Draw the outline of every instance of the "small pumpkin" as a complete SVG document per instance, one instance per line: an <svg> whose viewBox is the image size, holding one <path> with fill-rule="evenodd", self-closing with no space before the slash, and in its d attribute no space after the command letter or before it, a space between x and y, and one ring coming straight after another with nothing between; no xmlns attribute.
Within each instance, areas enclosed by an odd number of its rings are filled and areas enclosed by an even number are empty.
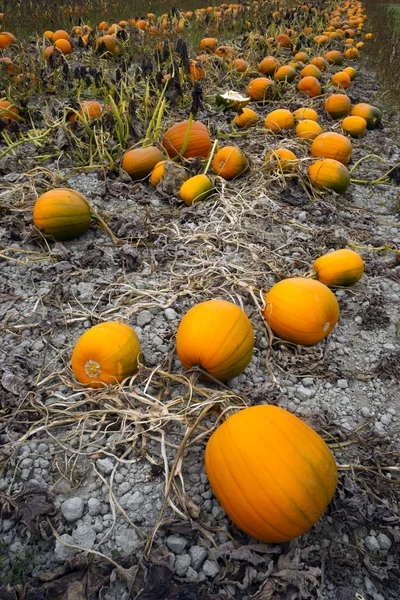
<svg viewBox="0 0 400 600"><path fill-rule="evenodd" d="M274 75L274 79L275 81L291 83L295 78L297 74L296 70L294 67L287 65L281 67L276 71Z"/></svg>
<svg viewBox="0 0 400 600"><path fill-rule="evenodd" d="M328 61L323 57L319 56L314 58L310 61L311 66L312 65L315 65L320 71L324 71L326 70L328 66Z"/></svg>
<svg viewBox="0 0 400 600"><path fill-rule="evenodd" d="M139 180L148 176L156 165L165 158L162 152L156 146L149 146L130 149L124 153L121 165L123 170L129 174L133 180Z"/></svg>
<svg viewBox="0 0 400 600"><path fill-rule="evenodd" d="M64 30L56 30L53 34L52 39L53 43L60 39L63 39L69 42L71 41L70 35Z"/></svg>
<svg viewBox="0 0 400 600"><path fill-rule="evenodd" d="M212 163L212 168L215 174L222 177L227 180L231 180L237 177L247 170L248 166L248 161L246 157L240 149L234 146L229 145L222 148L215 154Z"/></svg>
<svg viewBox="0 0 400 600"><path fill-rule="evenodd" d="M138 338L134 330L126 324L113 321L98 324L85 332L78 340L74 348L72 356L72 369L77 380L88 387L99 388L114 384L134 375L137 370L140 345Z"/></svg>
<svg viewBox="0 0 400 600"><path fill-rule="evenodd" d="M263 315L273 332L283 339L296 344L309 345L316 344L326 337L332 331L336 324L340 313L339 306L335 296L328 287L316 280L300 277L293 277L281 281L274 285L265 297L266 306Z"/></svg>
<svg viewBox="0 0 400 600"><path fill-rule="evenodd" d="M296 120L296 121L300 121L304 119L316 121L318 121L318 113L313 109L305 107L301 107L303 108L296 109L293 113Z"/></svg>
<svg viewBox="0 0 400 600"><path fill-rule="evenodd" d="M357 48L355 47L350 47L344 51L344 57L348 60L357 60L359 57L359 52Z"/></svg>
<svg viewBox="0 0 400 600"><path fill-rule="evenodd" d="M266 56L258 65L257 70L261 73L267 76L271 76L281 67L281 63L276 57L272 56Z"/></svg>
<svg viewBox="0 0 400 600"><path fill-rule="evenodd" d="M48 191L38 197L34 206L33 213L33 219L34 225L42 230L44 234L52 237L58 241L66 241L77 237L86 232L90 226L91 216L90 208L84 196L75 190L64 188L59 188Z"/></svg>
<svg viewBox="0 0 400 600"><path fill-rule="evenodd" d="M6 99L2 99L0 102L0 117L7 125L10 121L14 121L19 119L19 111L17 107Z"/></svg>
<svg viewBox="0 0 400 600"><path fill-rule="evenodd" d="M225 381L242 373L249 363L252 357L254 344L254 336L252 326L246 314L236 305L225 300L215 299L197 304L188 311L183 318L178 328L176 340L177 353L182 364L187 370L197 365L218 380Z"/></svg>
<svg viewBox="0 0 400 600"><path fill-rule="evenodd" d="M275 133L294 128L294 115L289 110L285 109L277 109L268 114L264 122L264 127L268 130Z"/></svg>
<svg viewBox="0 0 400 600"><path fill-rule="evenodd" d="M311 147L311 154L317 157L330 158L339 161L345 165L350 161L352 150L352 145L349 139L341 134L334 132L325 132L316 137Z"/></svg>
<svg viewBox="0 0 400 600"><path fill-rule="evenodd" d="M212 143L207 129L205 125L198 121L184 121L175 124L167 130L162 141L162 145L170 158L174 158L182 153L189 128L189 134L187 146L183 153L183 158L207 157L211 151Z"/></svg>
<svg viewBox="0 0 400 600"><path fill-rule="evenodd" d="M244 73L248 70L249 66L249 63L242 58L238 58L233 60L231 64L231 68L239 73Z"/></svg>
<svg viewBox="0 0 400 600"><path fill-rule="evenodd" d="M157 187L162 181L165 175L171 173L171 177L169 180L168 185L174 188L179 189L182 184L187 178L187 173L184 168L180 165L170 160L162 160L156 164L151 172L149 182L153 187Z"/></svg>
<svg viewBox="0 0 400 600"><path fill-rule="evenodd" d="M296 155L291 150L284 148L280 148L274 151L272 150L268 152L265 159L267 167L271 170L279 169L284 173L293 171L298 164L298 160Z"/></svg>
<svg viewBox="0 0 400 600"><path fill-rule="evenodd" d="M106 35L99 37L96 41L96 45L99 50L103 52L108 52L113 55L119 55L122 51L122 46L119 39L111 35Z"/></svg>
<svg viewBox="0 0 400 600"><path fill-rule="evenodd" d="M332 85L333 85L342 89L346 89L350 86L351 82L350 76L346 72L342 71L339 71L332 76L331 81Z"/></svg>
<svg viewBox="0 0 400 600"><path fill-rule="evenodd" d="M351 100L347 95L343 94L333 94L325 99L324 104L324 108L329 114L333 119L338 119L348 115L351 111Z"/></svg>
<svg viewBox="0 0 400 600"><path fill-rule="evenodd" d="M316 523L333 497L337 483L337 468L330 449L317 433L294 415L277 406L263 404L242 409L232 415L214 431L206 446L205 461L207 476L214 493L231 520L243 531L254 538L267 543L279 543L294 539L306 531Z"/></svg>
<svg viewBox="0 0 400 600"><path fill-rule="evenodd" d="M342 65L343 61L343 57L340 51L334 50L328 52L324 55L324 59L330 64L338 65L338 66Z"/></svg>
<svg viewBox="0 0 400 600"><path fill-rule="evenodd" d="M377 128L381 122L383 116L382 111L378 108L369 104L365 103L359 103L352 108L351 112L351 116L358 116L362 117L366 120L367 124L367 128L370 130Z"/></svg>
<svg viewBox="0 0 400 600"><path fill-rule="evenodd" d="M342 70L348 74L352 82L356 77L357 75L357 72L353 67L349 66Z"/></svg>
<svg viewBox="0 0 400 600"><path fill-rule="evenodd" d="M322 160L318 160L310 165L308 168L308 175L312 185L320 189L329 189L341 194L345 192L350 182L350 174L346 166L334 159L326 159Z"/></svg>
<svg viewBox="0 0 400 600"><path fill-rule="evenodd" d="M205 77L206 73L201 61L196 60L192 60L190 63L190 74L193 80L199 80Z"/></svg>
<svg viewBox="0 0 400 600"><path fill-rule="evenodd" d="M313 264L313 270L317 279L324 284L328 286L349 286L353 285L359 281L364 271L364 261L358 253L350 249L341 249L336 251L330 252L318 258Z"/></svg>
<svg viewBox="0 0 400 600"><path fill-rule="evenodd" d="M322 133L322 129L320 125L316 121L309 119L303 119L297 124L295 132L296 132L296 136L302 139L313 140L320 134Z"/></svg>
<svg viewBox="0 0 400 600"><path fill-rule="evenodd" d="M198 174L186 180L182 185L180 189L180 197L189 207L195 202L202 201L208 198L213 192L214 188L213 184L207 175L203 174Z"/></svg>
<svg viewBox="0 0 400 600"><path fill-rule="evenodd" d="M211 52L214 52L216 47L217 47L218 41L216 38L203 38L200 42L200 43L199 47L200 51L205 51L207 50Z"/></svg>
<svg viewBox="0 0 400 600"><path fill-rule="evenodd" d="M72 50L72 48L71 44L68 40L61 38L54 42L54 47L63 54L66 55L71 54Z"/></svg>
<svg viewBox="0 0 400 600"><path fill-rule="evenodd" d="M269 98L273 95L273 84L272 80L266 77L260 77L254 79L250 81L246 88L246 96L250 97L251 100L257 102L263 102Z"/></svg>
<svg viewBox="0 0 400 600"><path fill-rule="evenodd" d="M95 119L100 117L102 112L102 108L99 102L93 100L81 101L81 108L79 114L87 120ZM69 121L73 123L77 120L77 115L73 112L69 117Z"/></svg>
<svg viewBox="0 0 400 600"><path fill-rule="evenodd" d="M280 46L289 48L292 46L292 42L289 36L283 33L276 35L276 40Z"/></svg>
<svg viewBox="0 0 400 600"><path fill-rule="evenodd" d="M355 138L358 138L363 136L367 128L367 124L366 120L362 117L358 116L347 116L342 122L342 128L343 132L348 134Z"/></svg>
<svg viewBox="0 0 400 600"><path fill-rule="evenodd" d="M315 65L309 64L301 70L300 75L301 79L308 76L312 76L321 81L322 77L322 73L319 68Z"/></svg>
<svg viewBox="0 0 400 600"><path fill-rule="evenodd" d="M307 76L302 78L297 85L297 89L308 97L313 98L321 95L322 92L320 83L317 78L311 76Z"/></svg>
<svg viewBox="0 0 400 600"><path fill-rule="evenodd" d="M309 57L307 53L303 51L299 51L293 57L295 61L303 62L304 63L308 63L309 61Z"/></svg>
<svg viewBox="0 0 400 600"><path fill-rule="evenodd" d="M256 123L259 118L257 114L254 110L244 107L241 113L236 115L234 119L234 123L237 127L241 128L248 127Z"/></svg>

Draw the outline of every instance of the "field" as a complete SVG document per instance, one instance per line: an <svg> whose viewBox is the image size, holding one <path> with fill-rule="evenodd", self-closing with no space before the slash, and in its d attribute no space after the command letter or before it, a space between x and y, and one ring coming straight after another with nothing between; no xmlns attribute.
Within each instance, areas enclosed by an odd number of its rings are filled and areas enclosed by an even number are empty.
<svg viewBox="0 0 400 600"><path fill-rule="evenodd" d="M355 600L398 600L399 569L400 193L399 46L394 13L373 2L281 3L256 2L204 7L200 0L180 10L162 1L150 12L149 5L125 2L72 4L39 2L6 4L0 38L0 600L129 600Z"/></svg>

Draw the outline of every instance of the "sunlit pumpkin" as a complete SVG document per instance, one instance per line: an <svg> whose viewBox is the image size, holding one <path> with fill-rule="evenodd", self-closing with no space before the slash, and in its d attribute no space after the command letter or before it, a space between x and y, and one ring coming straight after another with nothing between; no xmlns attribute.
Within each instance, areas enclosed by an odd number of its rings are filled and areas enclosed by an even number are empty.
<svg viewBox="0 0 400 600"><path fill-rule="evenodd" d="M1 32L0 30L0 50L6 49L10 47L14 42L16 39L14 35L9 32Z"/></svg>
<svg viewBox="0 0 400 600"><path fill-rule="evenodd" d="M138 338L134 330L126 324L114 321L101 323L87 330L78 340L73 350L71 362L73 372L77 380L88 387L99 388L122 382L126 378L131 377L136 373L138 365L138 358L140 351L140 346Z"/></svg>
<svg viewBox="0 0 400 600"><path fill-rule="evenodd" d="M362 117L358 116L348 116L341 122L343 132L348 134L355 138L358 138L363 136L367 128L367 124L366 120Z"/></svg>
<svg viewBox="0 0 400 600"><path fill-rule="evenodd" d="M311 153L313 156L334 159L346 165L350 160L352 152L352 145L349 139L341 134L334 132L325 132L316 137L311 147Z"/></svg>
<svg viewBox="0 0 400 600"><path fill-rule="evenodd" d="M367 128L370 130L377 128L381 122L383 116L382 111L378 108L369 104L365 103L359 103L352 108L351 112L351 116L358 116L362 117L366 120L367 124Z"/></svg>
<svg viewBox="0 0 400 600"><path fill-rule="evenodd" d="M266 167L270 170L275 170L277 169L285 173L293 171L298 164L297 156L290 150L286 148L280 148L276 150L272 150L267 153L265 161Z"/></svg>
<svg viewBox="0 0 400 600"><path fill-rule="evenodd" d="M309 119L303 119L297 124L295 132L297 137L302 138L300 139L314 140L318 135L322 133L322 129L320 125L316 121Z"/></svg>
<svg viewBox="0 0 400 600"><path fill-rule="evenodd" d="M241 114L237 114L234 119L234 123L237 127L241 128L248 127L254 124L258 121L259 117L255 111L247 107L242 109Z"/></svg>
<svg viewBox="0 0 400 600"><path fill-rule="evenodd" d="M305 63L309 62L309 57L307 53L303 51L299 51L293 57L295 61L299 61Z"/></svg>
<svg viewBox="0 0 400 600"><path fill-rule="evenodd" d="M343 94L333 94L325 99L324 104L324 108L329 114L333 119L337 119L341 118L350 114L351 108L351 100L347 95Z"/></svg>
<svg viewBox="0 0 400 600"><path fill-rule="evenodd" d="M364 271L364 261L358 253L350 249L341 249L336 251L330 252L318 258L313 264L313 271L317 279L324 284L328 286L349 286L353 285L359 281Z"/></svg>
<svg viewBox="0 0 400 600"><path fill-rule="evenodd" d="M87 120L91 120L100 117L102 112L102 108L100 104L96 101L92 100L81 101L81 108L79 114ZM73 123L77 120L77 115L73 112L69 117L69 121Z"/></svg>
<svg viewBox="0 0 400 600"><path fill-rule="evenodd" d="M318 160L310 165L308 168L308 174L311 184L319 189L327 189L332 190L342 195L347 189L350 182L350 174L346 166L334 159L324 159L322 160Z"/></svg>
<svg viewBox="0 0 400 600"><path fill-rule="evenodd" d="M163 138L162 145L171 159L181 154L184 158L207 157L211 151L212 143L207 129L205 125L198 121L184 121L175 124L168 129ZM183 148L185 143L186 149Z"/></svg>
<svg viewBox="0 0 400 600"><path fill-rule="evenodd" d="M313 109L306 107L301 107L303 108L296 109L293 113L296 120L296 121L300 121L304 119L316 121L318 121L318 113Z"/></svg>
<svg viewBox="0 0 400 600"><path fill-rule="evenodd" d="M198 174L186 180L182 185L179 192L182 200L190 207L195 202L202 201L208 198L213 192L214 187L213 184L207 175L203 174Z"/></svg>
<svg viewBox="0 0 400 600"><path fill-rule="evenodd" d="M251 98L252 101L258 102L262 102L271 97L272 93L272 88L273 84L272 80L266 77L261 77L253 79L249 82L246 88L246 95Z"/></svg>
<svg viewBox="0 0 400 600"><path fill-rule="evenodd" d="M225 300L216 299L200 303L191 308L184 316L178 328L176 340L176 346L179 359L185 368L189 369L197 365L215 378L221 381L226 381L242 373L249 364L253 354L254 336L251 324L245 313L236 305Z"/></svg>
<svg viewBox="0 0 400 600"><path fill-rule="evenodd" d="M67 40L69 43L71 40L69 34L64 30L56 30L53 35L52 40L54 44L57 40L62 39Z"/></svg>
<svg viewBox="0 0 400 600"><path fill-rule="evenodd" d="M340 66L343 62L343 58L342 53L336 50L333 50L328 52L324 55L324 59L330 64L334 64Z"/></svg>
<svg viewBox="0 0 400 600"><path fill-rule="evenodd" d="M119 39L111 35L105 35L100 37L96 40L96 44L98 49L103 52L108 52L113 55L118 55L122 52L122 47Z"/></svg>
<svg viewBox="0 0 400 600"><path fill-rule="evenodd" d="M234 179L248 169L248 162L246 157L240 149L234 146L229 145L220 149L215 155L212 162L212 168L215 174L222 177L227 180Z"/></svg>
<svg viewBox="0 0 400 600"><path fill-rule="evenodd" d="M317 78L311 76L307 76L302 78L297 85L297 89L308 97L313 98L319 96L322 92L320 83Z"/></svg>
<svg viewBox="0 0 400 600"><path fill-rule="evenodd" d="M79 236L87 231L90 225L91 217L90 208L84 196L75 190L65 188L51 189L38 197L34 206L33 213L33 221L34 225L42 230L44 234L52 237L58 241L63 241L70 240Z"/></svg>
<svg viewBox="0 0 400 600"><path fill-rule="evenodd" d="M265 297L265 307L263 315L273 332L283 339L296 344L313 345L325 338L334 328L339 317L339 306L335 296L330 289L318 281L303 277L293 277L281 281L274 285Z"/></svg>
<svg viewBox="0 0 400 600"><path fill-rule="evenodd" d="M214 431L206 446L205 461L207 476L214 493L231 520L243 531L252 537L266 543L279 543L294 539L306 531L318 521L334 495L337 483L337 468L332 453L321 437L305 423L286 410L274 405L259 404L236 412Z"/></svg>
<svg viewBox="0 0 400 600"><path fill-rule="evenodd" d="M315 65L309 64L301 70L300 74L301 78L303 78L309 76L315 77L320 82L322 78L322 74L319 68Z"/></svg>
<svg viewBox="0 0 400 600"><path fill-rule="evenodd" d="M285 109L277 109L268 114L265 119L264 123L264 127L268 130L272 132L280 132L286 130L292 129L294 126L294 115L289 110Z"/></svg>

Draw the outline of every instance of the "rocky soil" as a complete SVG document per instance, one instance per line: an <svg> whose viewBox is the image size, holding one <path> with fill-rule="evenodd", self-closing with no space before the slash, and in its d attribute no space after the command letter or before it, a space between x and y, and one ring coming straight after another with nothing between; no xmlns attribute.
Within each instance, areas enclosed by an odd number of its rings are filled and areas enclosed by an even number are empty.
<svg viewBox="0 0 400 600"><path fill-rule="evenodd" d="M36 169L32 150L26 145L0 161L2 188L0 195L0 468L0 600L16 598L189 599L250 599L393 600L399 597L399 493L400 267L399 190L395 175L391 185L351 184L345 195L311 194L300 180L268 174L263 165L267 148L288 145L307 158L307 148L292 137L277 139L260 130L235 140L252 161L251 171L235 182L217 182L217 193L208 201L188 208L166 187L154 191L148 183L132 183L124 173L76 172L67 154ZM336 496L319 522L302 537L282 545L265 545L235 529L211 492L203 466L204 447L221 410L259 403L276 403L307 421L330 443L341 472ZM365 260L366 272L356 287L334 290L341 308L340 322L327 340L312 348L294 346L271 338L260 315L263 293L282 277L308 273L316 256L352 243ZM226 385L203 384L196 375L185 373L174 351L175 332L182 316L193 304L217 296L241 304L253 323L256 338L253 360L244 373ZM73 346L84 330L104 320L120 320L133 326L141 341L142 363L138 374L125 388L87 391L73 380L69 364ZM32 227L32 208L38 194L61 183L82 192L125 243L116 247L102 229L94 227L80 239L65 244L46 241ZM400 162L399 119L386 108L384 126L354 143L353 163L371 153L383 157L385 164L372 157L356 167L353 178L372 181ZM353 102L366 101L383 106L375 80L365 67L350 93ZM207 123L206 109L196 117Z"/></svg>

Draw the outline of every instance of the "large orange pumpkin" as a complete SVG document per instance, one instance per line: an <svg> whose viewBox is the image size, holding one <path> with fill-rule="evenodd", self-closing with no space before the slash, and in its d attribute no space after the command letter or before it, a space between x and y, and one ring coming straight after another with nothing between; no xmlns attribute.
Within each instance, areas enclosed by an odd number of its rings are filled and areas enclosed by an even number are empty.
<svg viewBox="0 0 400 600"><path fill-rule="evenodd" d="M280 132L286 130L292 129L294 126L294 115L289 110L285 109L276 109L267 115L264 122L264 127L268 130L274 132Z"/></svg>
<svg viewBox="0 0 400 600"><path fill-rule="evenodd" d="M330 64L334 64L339 66L341 65L343 61L343 57L341 53L341 52L334 50L328 52L324 55L324 59Z"/></svg>
<svg viewBox="0 0 400 600"><path fill-rule="evenodd" d="M122 46L120 40L112 35L106 35L99 37L96 41L96 46L100 49L104 49L111 54L115 55L119 55L122 50Z"/></svg>
<svg viewBox="0 0 400 600"><path fill-rule="evenodd" d="M225 300L216 299L197 304L186 313L178 328L176 342L178 356L184 367L188 369L198 365L219 381L225 381L234 377L243 372L250 362L253 353L254 337L252 326L246 314L236 305Z"/></svg>
<svg viewBox="0 0 400 600"><path fill-rule="evenodd" d="M336 87L343 89L347 89L350 85L351 83L351 79L347 72L341 71L334 74L331 79L331 83Z"/></svg>
<svg viewBox="0 0 400 600"><path fill-rule="evenodd" d="M351 100L347 95L343 94L333 94L325 99L324 104L324 108L330 115L333 119L337 119L341 118L350 114L351 108Z"/></svg>
<svg viewBox="0 0 400 600"><path fill-rule="evenodd" d="M306 119L308 120L312 120L316 122L318 121L318 113L313 109L305 107L301 107L303 108L296 109L293 113L296 120L299 121Z"/></svg>
<svg viewBox="0 0 400 600"><path fill-rule="evenodd" d="M254 79L250 81L246 88L246 96L250 97L252 101L258 102L262 102L271 97L272 93L272 88L273 84L272 80L266 77L260 77Z"/></svg>
<svg viewBox="0 0 400 600"><path fill-rule="evenodd" d="M83 384L93 388L98 388L114 384L134 375L137 370L140 347L138 338L134 330L126 324L114 321L99 324L86 331L78 340L72 353L72 369L77 380Z"/></svg>
<svg viewBox="0 0 400 600"><path fill-rule="evenodd" d="M45 235L52 236L55 240L62 241L70 240L86 232L90 225L91 217L90 208L84 196L75 190L64 188L49 190L49 191L41 195L36 201L33 211L33 221L35 226L42 229Z"/></svg>
<svg viewBox="0 0 400 600"><path fill-rule="evenodd" d="M215 155L212 162L212 167L215 174L222 177L227 180L230 180L236 178L248 168L248 162L246 157L239 148L232 146L225 146L218 151Z"/></svg>
<svg viewBox="0 0 400 600"><path fill-rule="evenodd" d="M227 514L238 527L252 537L267 543L279 543L294 539L306 531L317 522L332 499L337 485L337 468L331 452L326 444L316 432L290 412L274 405L257 405L242 410L230 416L212 435L206 447L205 458L206 472L213 491Z"/></svg>
<svg viewBox="0 0 400 600"><path fill-rule="evenodd" d="M313 269L319 281L328 286L349 286L353 285L359 281L364 271L364 262L360 255L356 252L350 249L341 249L336 251L330 252L318 258L313 265Z"/></svg>
<svg viewBox="0 0 400 600"><path fill-rule="evenodd" d="M309 97L312 98L319 96L322 92L320 83L316 77L310 76L306 76L300 80L297 86L297 89Z"/></svg>
<svg viewBox="0 0 400 600"><path fill-rule="evenodd" d="M134 148L125 152L122 159L122 169L128 173L133 180L139 180L148 176L156 165L165 158L162 152L156 146L148 146L143 148Z"/></svg>
<svg viewBox="0 0 400 600"><path fill-rule="evenodd" d="M338 303L333 293L323 284L312 279L301 277L293 277L281 281L274 285L265 297L266 306L263 314L273 332L283 339L296 344L313 345L319 342L329 334L336 325L340 312Z"/></svg>
<svg viewBox="0 0 400 600"><path fill-rule="evenodd" d="M308 175L312 184L319 189L329 189L341 194L345 192L350 182L350 174L346 166L337 160L327 158L329 159L317 160L308 167Z"/></svg>
<svg viewBox="0 0 400 600"><path fill-rule="evenodd" d="M274 75L274 79L275 81L286 82L291 83L295 78L297 74L297 73L294 67L288 65L284 65L284 66L278 68Z"/></svg>
<svg viewBox="0 0 400 600"><path fill-rule="evenodd" d="M183 153L183 158L207 157L211 151L212 143L207 128L203 123L196 121L191 121L188 140L186 148ZM162 141L162 145L171 159L181 154L186 139L189 126L189 121L184 121L175 124L167 130Z"/></svg>
<svg viewBox="0 0 400 600"><path fill-rule="evenodd" d="M325 132L316 137L311 147L311 154L317 157L330 158L341 162L345 165L349 163L352 153L352 145L349 139L341 134L334 132Z"/></svg>

